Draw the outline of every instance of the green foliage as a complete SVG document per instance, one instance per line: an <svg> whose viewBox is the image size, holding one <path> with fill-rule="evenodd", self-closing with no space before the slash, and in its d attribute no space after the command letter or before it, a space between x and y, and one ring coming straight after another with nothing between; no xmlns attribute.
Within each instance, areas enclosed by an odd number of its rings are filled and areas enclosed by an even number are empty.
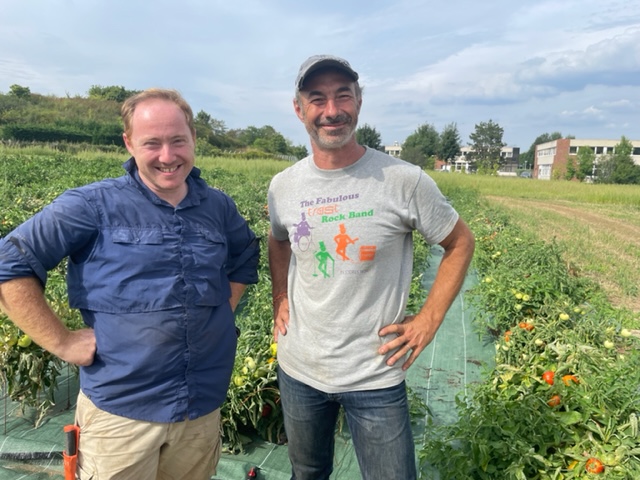
<svg viewBox="0 0 640 480"><path fill-rule="evenodd" d="M470 134L471 146L473 149L473 153L472 157L475 161L478 173L494 174L502 164L501 149L507 144L502 141L504 130L500 125L490 120L475 125L475 131Z"/></svg>
<svg viewBox="0 0 640 480"><path fill-rule="evenodd" d="M61 98L31 94L28 88L14 85L7 95L0 94L0 138L20 142L61 143L123 146L120 110L122 102L140 91L127 89L121 86L107 86L93 85L88 92L88 98ZM275 155L300 159L308 155L306 146L295 146L281 134L269 125L259 128L251 126L245 129L227 130L225 123L201 110L194 117L199 154L216 155L237 154L245 157L263 158Z"/></svg>
<svg viewBox="0 0 640 480"><path fill-rule="evenodd" d="M414 164L418 165L424 168L430 158L437 155L440 143L440 138L438 133L433 125L425 123L419 127L415 132L408 136L404 143L401 155L402 159Z"/></svg>
<svg viewBox="0 0 640 480"><path fill-rule="evenodd" d="M623 136L620 142L615 147L614 154L598 163L596 182L599 183L625 184L640 184L640 166L635 164L631 156L633 150L633 146L629 140Z"/></svg>
<svg viewBox="0 0 640 480"><path fill-rule="evenodd" d="M593 148L588 146L582 146L578 148L577 157L577 167L576 178L582 182L588 176L592 175L595 158L595 153Z"/></svg>
<svg viewBox="0 0 640 480"><path fill-rule="evenodd" d="M444 161L449 162L455 159L461 153L460 142L460 138L456 123L452 123L445 126L441 134L438 149L438 157Z"/></svg>
<svg viewBox="0 0 640 480"><path fill-rule="evenodd" d="M117 145L124 146L122 135L122 127L118 124L99 124L95 122L85 123L79 121L74 124L70 124L66 125L62 124L6 124L3 128L3 138L11 139L24 142L53 142L86 143L98 145Z"/></svg>
<svg viewBox="0 0 640 480"><path fill-rule="evenodd" d="M10 95L11 95L21 99L26 99L30 98L31 94L29 87L26 87L15 84L14 84L10 86L9 96Z"/></svg>
<svg viewBox="0 0 640 480"><path fill-rule="evenodd" d="M365 124L357 128L356 133L356 139L359 144L367 146L376 150L382 150L381 137L379 133L375 128L368 125L369 124Z"/></svg>
<svg viewBox="0 0 640 480"><path fill-rule="evenodd" d="M124 102L128 98L140 92L136 90L128 90L121 86L109 86L103 87L98 85L94 85L89 88L88 94L89 98L102 100L113 101L120 103Z"/></svg>
<svg viewBox="0 0 640 480"><path fill-rule="evenodd" d="M419 456L422 464L434 466L442 479L473 479L538 480L590 478L584 470L587 459L596 456L605 466L606 478L633 479L640 475L639 439L637 411L640 406L640 341L626 328L634 322L633 313L613 309L595 285L571 273L558 246L524 235L501 210L489 208L481 202L465 201L460 209L476 236L474 264L482 280L470 293L478 334L496 343L496 366L487 374L487 380L475 387L470 397L457 399L459 418L455 424L444 426L430 424ZM551 385L541 379L548 369L556 373ZM556 395L560 396L557 405L548 403ZM454 199L457 193L446 191Z"/></svg>

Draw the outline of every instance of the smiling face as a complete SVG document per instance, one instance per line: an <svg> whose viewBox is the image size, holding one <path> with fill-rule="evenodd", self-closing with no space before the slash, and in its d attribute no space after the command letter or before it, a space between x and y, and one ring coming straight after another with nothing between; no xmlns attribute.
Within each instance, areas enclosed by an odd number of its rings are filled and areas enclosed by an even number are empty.
<svg viewBox="0 0 640 480"><path fill-rule="evenodd" d="M304 124L313 144L321 150L336 150L355 142L355 133L362 100L355 82L347 75L339 70L331 69L325 69L314 73L306 79L294 102L294 106L297 116Z"/></svg>
<svg viewBox="0 0 640 480"><path fill-rule="evenodd" d="M138 104L131 118L131 131L123 135L127 150L135 159L142 182L159 197L176 207L187 194L186 179L194 165L195 135L189 128L185 114L175 103L162 99L149 99Z"/></svg>

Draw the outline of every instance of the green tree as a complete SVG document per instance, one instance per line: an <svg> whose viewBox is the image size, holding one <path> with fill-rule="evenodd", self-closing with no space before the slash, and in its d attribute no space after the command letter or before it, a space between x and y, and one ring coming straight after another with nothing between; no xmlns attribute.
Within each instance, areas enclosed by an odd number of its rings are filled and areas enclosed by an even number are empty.
<svg viewBox="0 0 640 480"><path fill-rule="evenodd" d="M578 171L578 167L575 156L569 156L567 160L567 164L566 168L565 177L566 180L572 180L573 178L577 178Z"/></svg>
<svg viewBox="0 0 640 480"><path fill-rule="evenodd" d="M563 138L562 134L559 132L554 132L550 134L548 132L538 136L531 145L527 152L523 153L519 156L519 167L528 169L533 167L535 158L535 152L536 146L540 144L545 143Z"/></svg>
<svg viewBox="0 0 640 480"><path fill-rule="evenodd" d="M632 158L633 145L626 137L622 136L620 143L616 144L613 154L603 161L599 162L597 166L597 179L598 183L626 184L640 184L640 166L636 165Z"/></svg>
<svg viewBox="0 0 640 480"><path fill-rule="evenodd" d="M31 97L31 93L29 87L26 87L15 84L14 84L10 86L9 95L11 95L21 99L27 99Z"/></svg>
<svg viewBox="0 0 640 480"><path fill-rule="evenodd" d="M473 152L472 157L475 161L478 172L492 174L496 172L502 163L501 150L506 144L502 139L504 131L500 125L490 120L475 125L475 131L470 136Z"/></svg>
<svg viewBox="0 0 640 480"><path fill-rule="evenodd" d="M356 133L356 139L359 144L367 146L376 150L383 150L380 133L373 127L369 126L367 123L357 128Z"/></svg>
<svg viewBox="0 0 640 480"><path fill-rule="evenodd" d="M115 101L121 103L129 97L141 92L136 90L128 90L121 86L108 86L104 87L99 85L94 85L89 88L88 94L89 98Z"/></svg>
<svg viewBox="0 0 640 480"><path fill-rule="evenodd" d="M289 152L290 150L290 155L294 156L298 159L306 158L309 154L307 149L306 146L302 145L298 145L296 146L291 146Z"/></svg>
<svg viewBox="0 0 640 480"><path fill-rule="evenodd" d="M407 137L403 144L401 158L406 161L420 166L424 168L428 165L429 161L434 161L431 157L435 157L438 153L440 137L436 129L430 124L426 123L417 128L416 131Z"/></svg>
<svg viewBox="0 0 640 480"><path fill-rule="evenodd" d="M256 148L260 149L268 153L285 155L288 154L288 145L284 137L276 132L266 137L262 137L255 140L252 146Z"/></svg>
<svg viewBox="0 0 640 480"><path fill-rule="evenodd" d="M230 138L227 137L227 129L224 121L216 119L206 112L201 110L194 116L194 126L196 130L196 137L204 140L211 145L219 149L232 147L233 143Z"/></svg>
<svg viewBox="0 0 640 480"><path fill-rule="evenodd" d="M438 151L438 157L448 164L456 158L461 152L459 132L455 123L451 123L446 125L441 133Z"/></svg>
<svg viewBox="0 0 640 480"><path fill-rule="evenodd" d="M585 178L593 174L593 170L595 159L595 153L593 148L589 146L582 146L578 148L577 155L577 167L576 178L581 181L584 181Z"/></svg>

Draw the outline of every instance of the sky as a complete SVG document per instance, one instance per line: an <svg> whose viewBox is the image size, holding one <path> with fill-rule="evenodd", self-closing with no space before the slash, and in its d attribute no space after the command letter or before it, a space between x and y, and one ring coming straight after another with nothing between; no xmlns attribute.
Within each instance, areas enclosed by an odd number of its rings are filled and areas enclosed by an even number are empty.
<svg viewBox="0 0 640 480"><path fill-rule="evenodd" d="M270 125L296 145L309 146L308 135L293 111L294 80L300 65L310 55L327 53L345 57L359 74L364 91L359 125L367 124L379 131L383 144L401 143L422 125L430 124L439 131L455 122L464 147L477 124L491 120L504 128L503 141L526 152L539 135L552 132L583 138L640 140L640 0L479 0L325 0L317 3L300 0L0 0L0 93L7 93L13 84L29 87L32 93L59 96L86 96L91 86L122 86L129 90L161 87L178 89L196 112L203 110L232 129Z"/></svg>

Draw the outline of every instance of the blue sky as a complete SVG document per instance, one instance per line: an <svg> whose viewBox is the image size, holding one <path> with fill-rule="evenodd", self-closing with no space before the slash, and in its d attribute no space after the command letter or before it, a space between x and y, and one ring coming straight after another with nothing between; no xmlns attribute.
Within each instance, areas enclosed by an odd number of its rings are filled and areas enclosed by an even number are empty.
<svg viewBox="0 0 640 480"><path fill-rule="evenodd" d="M300 64L311 54L330 53L345 57L359 73L365 93L360 121L376 128L385 144L402 141L424 123L430 123L440 132L448 123L456 123L464 146L478 123L492 120L504 127L503 141L526 151L538 135L557 131L580 138L640 139L640 0L496 0L488 2L453 0L380 0L311 2L288 0L174 0L0 0L0 92L6 93L13 83L28 87L35 93L63 96L85 95L92 85L120 85L133 91L155 86L179 89L196 111L203 110L232 128L271 125L294 144L308 145L308 136L292 109L294 79Z"/></svg>

